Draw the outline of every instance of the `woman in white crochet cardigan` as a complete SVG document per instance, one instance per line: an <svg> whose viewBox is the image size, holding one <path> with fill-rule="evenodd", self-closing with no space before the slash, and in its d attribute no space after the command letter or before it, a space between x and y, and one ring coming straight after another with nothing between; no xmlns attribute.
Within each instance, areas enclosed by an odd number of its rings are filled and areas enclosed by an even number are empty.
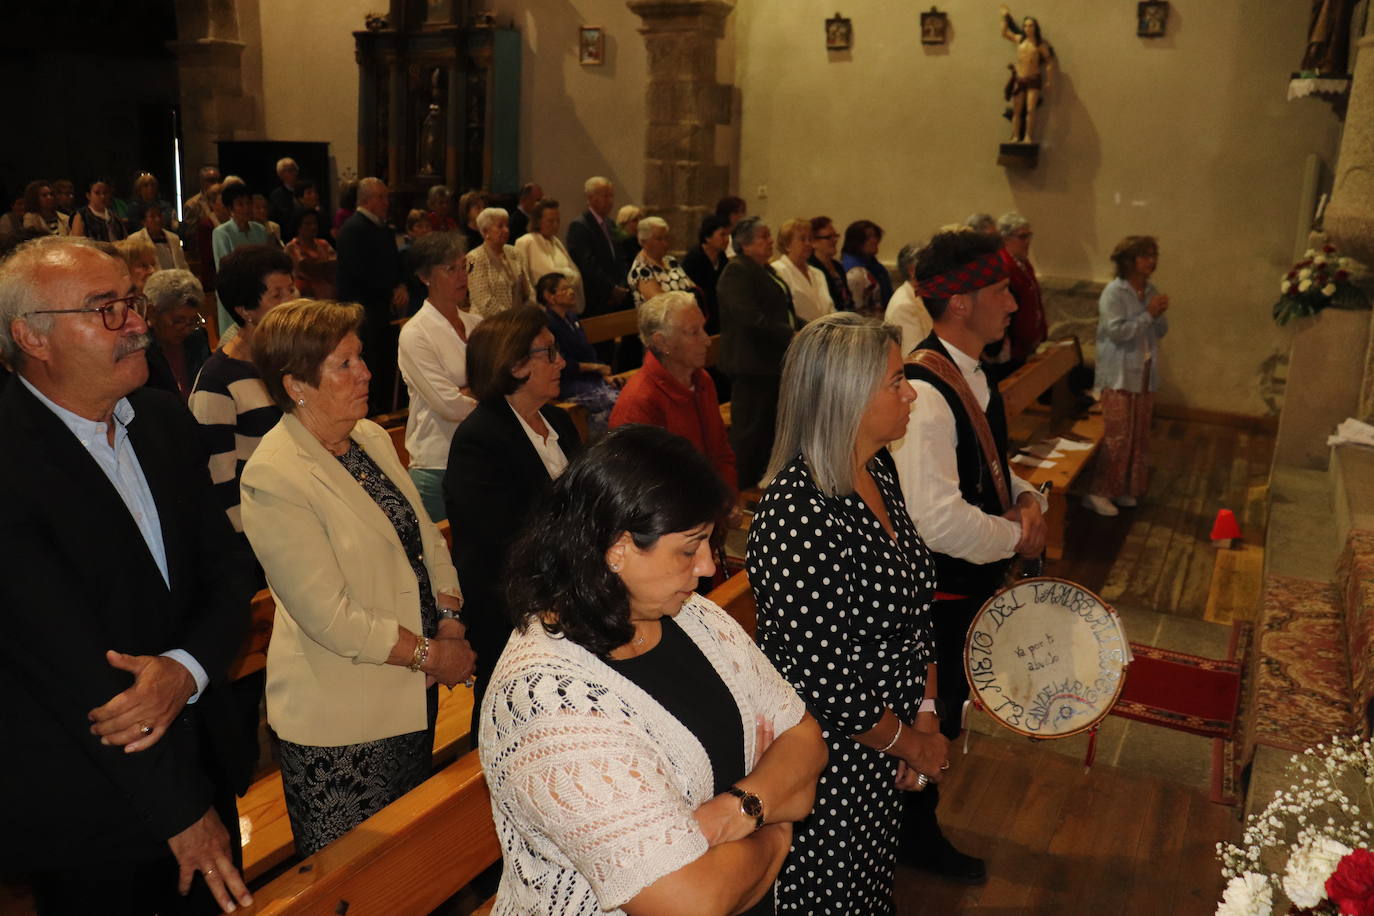
<svg viewBox="0 0 1374 916"><path fill-rule="evenodd" d="M631 425L613 431L576 461L554 484L512 555L507 584L516 629L500 658L483 703L480 751L505 860L495 914L757 914L774 912L773 882L789 850L793 822L809 815L826 752L818 727L800 700L734 620L710 601L693 593L698 578L714 572L708 536L729 503L729 491L691 443L655 427Z"/></svg>

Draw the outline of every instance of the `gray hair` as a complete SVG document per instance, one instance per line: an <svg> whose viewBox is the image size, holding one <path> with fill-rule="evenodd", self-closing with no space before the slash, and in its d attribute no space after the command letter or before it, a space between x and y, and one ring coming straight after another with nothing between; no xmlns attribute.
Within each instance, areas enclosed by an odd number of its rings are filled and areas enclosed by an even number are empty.
<svg viewBox="0 0 1374 916"><path fill-rule="evenodd" d="M1030 225L1030 221L1015 211L1009 211L1001 216L996 223L999 234L1004 238L1010 237L1023 228Z"/></svg>
<svg viewBox="0 0 1374 916"><path fill-rule="evenodd" d="M970 215L964 222L964 226L978 232L986 232L988 229L996 227L996 223L993 217L987 213L980 212Z"/></svg>
<svg viewBox="0 0 1374 916"><path fill-rule="evenodd" d="M672 316L678 311L689 307L699 308L695 296L685 291L678 290L661 293L650 298L638 307L638 324L639 336L645 348L660 356L652 341L654 333L668 334Z"/></svg>
<svg viewBox="0 0 1374 916"><path fill-rule="evenodd" d="M757 216L746 216L738 221L732 232L732 241L736 252L740 252L746 246L754 242L760 230L767 227L762 218Z"/></svg>
<svg viewBox="0 0 1374 916"><path fill-rule="evenodd" d="M149 301L149 307L160 314L185 305L199 309L206 299L201 282L190 271L182 269L168 269L158 271L151 275L145 283L144 294Z"/></svg>
<svg viewBox="0 0 1374 916"><path fill-rule="evenodd" d="M484 232L498 219L509 222L509 214L505 209L496 207L488 207L479 212L475 220L476 226L479 232Z"/></svg>
<svg viewBox="0 0 1374 916"><path fill-rule="evenodd" d="M296 161L290 157L283 157L276 162L275 170L277 175L281 176L284 171L293 170L299 173L299 167Z"/></svg>
<svg viewBox="0 0 1374 916"><path fill-rule="evenodd" d="M449 200L452 195L450 189L444 185L440 184L432 187L428 191L426 199L427 205L431 210L437 209L439 205Z"/></svg>
<svg viewBox="0 0 1374 916"><path fill-rule="evenodd" d="M360 207L374 198L385 193L386 185L384 181L376 177L365 177L358 182L357 203Z"/></svg>
<svg viewBox="0 0 1374 916"><path fill-rule="evenodd" d="M762 484L766 486L801 453L819 489L829 497L854 493L854 451L861 421L870 400L884 380L888 346L901 345L899 328L850 312L835 312L811 321L793 339L784 358L777 415L775 443Z"/></svg>
<svg viewBox="0 0 1374 916"><path fill-rule="evenodd" d="M434 232L415 241L408 250L415 273L424 281L428 281L434 268L464 256L466 247L463 235L457 232Z"/></svg>
<svg viewBox="0 0 1374 916"><path fill-rule="evenodd" d="M584 181L584 194L588 197L602 187L613 185L610 181L604 177L600 176L594 176Z"/></svg>
<svg viewBox="0 0 1374 916"><path fill-rule="evenodd" d="M665 232L669 232L669 225L664 219L654 216L650 216L641 218L637 228L637 235L638 241L642 244L650 239L656 231L661 230Z"/></svg>
<svg viewBox="0 0 1374 916"><path fill-rule="evenodd" d="M897 261L899 273L904 280L912 280L918 254L923 246L917 242L910 242L900 250Z"/></svg>
<svg viewBox="0 0 1374 916"><path fill-rule="evenodd" d="M107 254L97 243L85 238L68 236L45 236L20 244L0 265L0 357L11 367L17 369L23 365L25 356L14 340L12 326L15 321L24 320L35 332L46 334L51 331L55 319L49 314L26 314L45 304L45 291L40 288L37 275L40 267L50 264L56 265L71 258L63 253L73 248L89 248L97 251L124 267L123 261Z"/></svg>

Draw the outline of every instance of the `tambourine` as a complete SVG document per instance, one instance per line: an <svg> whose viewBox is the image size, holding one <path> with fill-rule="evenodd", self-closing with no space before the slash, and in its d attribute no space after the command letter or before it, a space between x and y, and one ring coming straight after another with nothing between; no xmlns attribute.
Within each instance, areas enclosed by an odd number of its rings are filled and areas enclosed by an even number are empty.
<svg viewBox="0 0 1374 916"><path fill-rule="evenodd" d="M1070 581L1051 577L1034 577L1021 580L995 593L976 613L966 637L964 664L973 697L998 723L1020 735L1044 739L1068 737L1092 728L1108 714L1120 695L1131 651L1118 614L1092 591Z"/></svg>

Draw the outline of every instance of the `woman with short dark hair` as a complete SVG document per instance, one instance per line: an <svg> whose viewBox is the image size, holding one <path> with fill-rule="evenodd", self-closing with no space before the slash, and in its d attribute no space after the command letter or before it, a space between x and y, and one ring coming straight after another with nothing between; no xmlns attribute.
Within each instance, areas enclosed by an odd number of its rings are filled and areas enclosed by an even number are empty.
<svg viewBox="0 0 1374 916"><path fill-rule="evenodd" d="M698 232L698 242L681 260L682 269L696 287L695 294L706 320L705 325L708 334L719 333L719 308L716 290L717 281L727 262L726 251L730 244L730 228L727 220L712 214L704 218Z"/></svg>
<svg viewBox="0 0 1374 916"><path fill-rule="evenodd" d="M578 403L586 410L589 438L597 438L606 430L610 414L620 391L610 380L612 371L609 365L598 360L596 352L577 318L575 306L575 292L570 278L554 271L541 277L535 286L537 301L547 314L548 326L565 361L560 384L560 400Z"/></svg>
<svg viewBox="0 0 1374 916"><path fill-rule="evenodd" d="M840 235L830 217L822 215L811 219L813 251L809 263L821 271L825 278L828 290L836 310L845 311L854 311L855 307L852 293L849 288L839 253Z"/></svg>
<svg viewBox="0 0 1374 916"><path fill-rule="evenodd" d="M881 317L893 292L891 278L887 270L876 257L884 234L882 228L871 220L859 220L850 224L844 232L841 263L855 309L871 317Z"/></svg>
<svg viewBox="0 0 1374 916"><path fill-rule="evenodd" d="M825 754L816 722L736 622L710 600L693 593L698 579L715 571L709 544L713 523L729 504L730 494L704 457L688 442L655 427L632 425L611 432L557 480L513 552L507 590L516 629L498 663L482 707L481 756L505 859L495 914L707 913L773 913L773 881L787 853L794 822L808 816Z"/></svg>
<svg viewBox="0 0 1374 916"><path fill-rule="evenodd" d="M586 304L581 275L558 234L561 223L560 206L557 200L542 198L535 204L529 219L528 230L515 241L514 246L527 282L532 289L542 277L555 272L561 275L571 284L574 295L574 312L580 314ZM536 295L536 304L543 304Z"/></svg>
<svg viewBox="0 0 1374 916"><path fill-rule="evenodd" d="M72 218L71 234L86 237L96 241L116 242L126 238L127 231L122 220L112 210L112 189L110 183L102 178L97 178L90 181L86 194L87 204L79 209Z"/></svg>
<svg viewBox="0 0 1374 916"><path fill-rule="evenodd" d="M200 368L209 356L208 340L204 331L205 322L201 312L205 303L205 295L200 282L185 268L157 271L144 286L144 293L149 301L147 317L151 339L147 352L149 375L146 385L176 394L184 403L188 400Z"/></svg>
<svg viewBox="0 0 1374 916"><path fill-rule="evenodd" d="M473 726L476 731L481 697L511 629L502 590L508 552L535 503L582 449L576 428L563 410L556 406L564 363L542 309L522 304L484 319L472 332L467 341L467 381L477 405L453 434L443 484L445 509L452 526L453 561L465 588L470 638L478 654Z"/></svg>
<svg viewBox="0 0 1374 916"><path fill-rule="evenodd" d="M56 199L50 183L45 180L38 179L27 183L24 193L28 210L23 217L23 224L25 228L51 235L70 235L70 218L56 208Z"/></svg>
<svg viewBox="0 0 1374 916"><path fill-rule="evenodd" d="M266 696L269 723L277 735L284 793L297 853L307 857L424 781L430 774L438 700L436 684L452 687L470 676L474 659L459 617L463 599L440 532L428 517L386 431L366 419L370 374L361 355L361 306L325 300L295 300L274 310L258 325L253 362L283 419L266 435L243 471L243 525L276 599L276 619L268 650Z"/></svg>

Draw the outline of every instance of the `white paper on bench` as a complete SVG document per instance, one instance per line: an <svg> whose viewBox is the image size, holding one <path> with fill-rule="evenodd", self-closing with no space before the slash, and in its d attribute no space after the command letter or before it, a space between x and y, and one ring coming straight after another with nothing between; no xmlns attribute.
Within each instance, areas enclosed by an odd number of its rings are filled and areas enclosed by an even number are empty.
<svg viewBox="0 0 1374 916"><path fill-rule="evenodd" d="M1046 441L1029 446L1021 450L1024 453L1039 458L1055 459L1064 457L1064 453L1056 448L1057 441Z"/></svg>
<svg viewBox="0 0 1374 916"><path fill-rule="evenodd" d="M1051 460L1038 458L1023 454L1018 454L1011 459L1011 463L1017 463L1031 467L1050 468L1055 467L1057 462Z"/></svg>
<svg viewBox="0 0 1374 916"><path fill-rule="evenodd" d="M1076 451L1089 450L1093 448L1093 443L1080 441L1064 438L1060 438L1054 441L1053 448L1071 451Z"/></svg>

